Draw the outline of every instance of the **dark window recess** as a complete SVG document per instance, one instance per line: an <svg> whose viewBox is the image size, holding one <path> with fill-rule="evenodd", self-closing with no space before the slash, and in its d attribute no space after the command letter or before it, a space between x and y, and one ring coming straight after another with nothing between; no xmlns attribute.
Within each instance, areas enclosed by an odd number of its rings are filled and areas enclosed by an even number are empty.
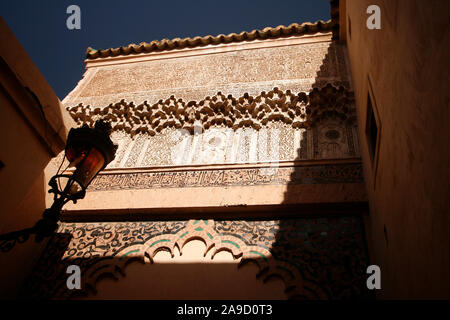
<svg viewBox="0 0 450 320"><path fill-rule="evenodd" d="M366 130L366 134L369 151L370 156L372 161L374 160L376 147L377 143L378 129L373 108L373 105L371 99L370 94L368 94L367 103L367 113Z"/></svg>
<svg viewBox="0 0 450 320"><path fill-rule="evenodd" d="M3 162L0 160L0 169L1 169L5 166Z"/></svg>

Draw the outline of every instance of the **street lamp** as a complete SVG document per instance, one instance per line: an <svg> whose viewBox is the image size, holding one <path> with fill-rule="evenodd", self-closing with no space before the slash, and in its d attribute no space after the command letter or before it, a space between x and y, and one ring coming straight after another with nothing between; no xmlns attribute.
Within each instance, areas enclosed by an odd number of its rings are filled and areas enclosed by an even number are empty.
<svg viewBox="0 0 450 320"><path fill-rule="evenodd" d="M42 217L33 227L1 235L0 236L0 251L5 252L10 251L16 243L22 243L26 241L31 234L36 234L35 240L38 242L42 241L45 237L51 236L56 230L58 226L59 216L62 208L67 202L72 201L76 204L76 201L85 197L86 189L98 173L104 168L114 159L117 146L111 141L110 137L111 125L101 120L97 120L93 129L85 124L80 128L72 128L69 133L65 150L65 157L69 162L68 168L74 167L75 171L71 174L59 174L59 168L56 175L51 178L49 182L50 189L49 192L54 194L54 201L51 207L45 210ZM64 158L60 168L65 160Z"/></svg>

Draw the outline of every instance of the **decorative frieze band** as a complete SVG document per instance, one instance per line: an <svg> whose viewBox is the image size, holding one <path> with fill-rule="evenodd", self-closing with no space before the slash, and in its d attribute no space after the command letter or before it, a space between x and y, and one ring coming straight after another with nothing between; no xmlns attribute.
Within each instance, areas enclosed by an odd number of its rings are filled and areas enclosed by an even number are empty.
<svg viewBox="0 0 450 320"><path fill-rule="evenodd" d="M166 128L186 129L189 133L202 132L211 127L224 127L236 130L243 127L250 127L257 130L262 128L272 121L280 121L295 128L308 128L326 119L332 119L342 122L353 121L355 117L355 110L353 104L353 94L343 87L337 88L329 84L321 88L315 88L309 93L301 92L294 95L289 89L285 92L275 88L267 93L262 91L257 97L246 94L236 99L231 95L226 96L219 92L214 97L207 97L203 100L186 102L173 96L166 100L160 100L154 104L150 104L145 101L137 106L132 102L121 101L102 108L91 108L80 103L78 106L66 108L78 125L86 124L93 125L96 120L105 119L111 123L113 130L118 131L122 130L133 136L140 133L146 133L152 136Z"/></svg>
<svg viewBox="0 0 450 320"><path fill-rule="evenodd" d="M249 168L238 168L178 171L160 172L123 173L119 174L102 174L98 176L88 188L92 191L132 189L169 188L196 187L250 186L258 185L314 184L341 183L363 183L363 177L362 165L358 163L350 164L318 165L287 167Z"/></svg>

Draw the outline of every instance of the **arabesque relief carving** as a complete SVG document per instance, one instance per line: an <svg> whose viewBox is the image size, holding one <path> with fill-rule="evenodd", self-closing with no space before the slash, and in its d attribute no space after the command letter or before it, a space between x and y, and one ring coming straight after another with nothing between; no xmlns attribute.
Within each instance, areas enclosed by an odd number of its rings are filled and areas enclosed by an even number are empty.
<svg viewBox="0 0 450 320"><path fill-rule="evenodd" d="M235 130L244 127L249 127L258 130L272 121L280 121L295 128L307 128L327 119L332 118L342 123L353 120L355 116L355 110L353 106L353 94L343 87L336 88L329 84L319 89L315 88L309 93L302 92L295 94L288 90L284 92L276 88L268 92L262 92L256 96L245 94L237 99L230 95L226 96L219 91L214 97L207 97L203 100L186 102L173 96L165 100L160 100L156 103L150 104L146 101L138 105L123 100L117 103L109 105L103 108L91 108L82 104L67 109L78 125L87 124L91 126L97 119L105 119L111 123L113 130L118 131L122 130L132 136L143 133L153 136L166 128L184 129L193 134L196 129L201 132L215 126L231 128Z"/></svg>
<svg viewBox="0 0 450 320"><path fill-rule="evenodd" d="M320 88L329 83L337 87L343 86L350 89L350 83L345 46L333 41L312 42L286 46L266 47L258 49L229 51L229 48L222 52L213 54L204 54L186 57L182 56L174 58L96 66L90 66L77 86L64 100L64 106L73 107L80 103L96 108L113 104L123 99L128 102L133 101L136 106L147 100L151 104L161 99L165 100L172 95L185 101L199 101L208 96L213 97L218 91L238 97L243 96L246 92L253 96L259 95L262 91L268 92L275 87L285 91L289 89L293 92L309 92L314 88Z"/></svg>
<svg viewBox="0 0 450 320"><path fill-rule="evenodd" d="M25 297L54 298L69 298L81 295L95 295L97 283L108 273L118 279L126 277L126 265L135 260L151 265L154 257L161 250L169 251L173 258L176 249L181 253L185 244L192 240L199 239L205 243L205 254L212 250L211 258L214 259L215 254L223 250L230 252L235 260L239 262L238 267L250 262L256 263L260 270L256 276L264 281L273 276L283 279L286 295L291 298L310 299L337 299L370 297L370 293L365 286L365 269L368 259L365 248L361 217L331 217L329 218L300 218L280 220L233 221L223 220L157 221L105 223L62 223L57 235L53 237L29 279L27 280L22 293ZM70 264L76 264L82 269L83 282L81 291L68 290L65 284L67 276L64 271Z"/></svg>
<svg viewBox="0 0 450 320"><path fill-rule="evenodd" d="M145 102L139 105L122 101L108 106L102 109L81 105L67 109L78 125L86 124L91 125L98 119L105 119L112 124L113 131L112 138L119 146L115 159L107 168L125 168L173 165L246 163L289 161L303 159L332 159L358 157L359 151L357 142L356 119L352 93L343 87L335 87L329 84L321 88L317 88L308 93L302 92L294 95L289 89L285 92L275 88L267 93L263 92L255 97L245 94L239 98L219 93L212 97L208 97L200 101L185 102L172 96L165 101L161 100L152 105Z"/></svg>

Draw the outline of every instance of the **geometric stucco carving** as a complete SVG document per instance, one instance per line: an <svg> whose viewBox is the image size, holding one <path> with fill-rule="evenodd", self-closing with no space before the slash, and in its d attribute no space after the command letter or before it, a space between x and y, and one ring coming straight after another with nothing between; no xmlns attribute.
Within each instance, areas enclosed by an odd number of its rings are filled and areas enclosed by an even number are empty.
<svg viewBox="0 0 450 320"><path fill-rule="evenodd" d="M120 279L126 276L126 266L132 261L138 260L151 265L154 255L161 250L169 251L173 258L175 246L181 254L186 243L192 240L202 240L206 246L204 255L210 251L212 260L219 251L229 251L235 260L239 260L238 268L244 264L254 262L259 268L258 278L265 279L276 276L284 281L286 295L291 298L314 299L342 299L354 297L371 297L365 285L365 270L368 259L365 247L361 219L357 217L331 217L327 218L299 218L279 220L257 220L253 221L237 220L211 220L121 222L99 223L62 223L56 235L50 241L44 253L23 289L23 296L44 298L69 298L74 294L95 295L97 282L108 274ZM65 284L67 277L65 270L71 263L80 266L82 273L83 291L68 290Z"/></svg>
<svg viewBox="0 0 450 320"><path fill-rule="evenodd" d="M314 88L309 94L304 92L294 94L289 90L284 92L276 88L268 92L262 92L256 96L245 94L237 99L230 95L226 96L219 91L214 97L207 97L203 100L186 102L173 96L165 100L160 100L156 103L150 104L146 101L138 105L131 102L121 101L102 108L93 108L81 104L67 109L78 125L85 124L92 126L96 120L103 119L110 122L114 131L123 131L132 136L142 133L146 133L152 136L166 128L186 129L189 133L202 132L213 126L232 128L234 130L244 127L250 127L258 131L271 121L280 121L295 128L308 128L328 119L333 119L341 123L355 120L355 110L353 106L353 94L343 87L337 88L328 84L321 88Z"/></svg>

